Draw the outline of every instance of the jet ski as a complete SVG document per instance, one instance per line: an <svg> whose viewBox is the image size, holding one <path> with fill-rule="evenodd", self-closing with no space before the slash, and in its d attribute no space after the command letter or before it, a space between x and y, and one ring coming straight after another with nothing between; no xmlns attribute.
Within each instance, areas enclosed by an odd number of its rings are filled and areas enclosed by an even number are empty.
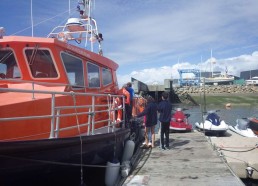
<svg viewBox="0 0 258 186"><path fill-rule="evenodd" d="M208 111L206 115L204 115L204 122L196 122L195 125L197 130L205 132L205 135L211 135L220 136L225 135L226 132L229 128L228 124L223 120L221 120L221 119L217 113L220 110L210 110L212 111Z"/></svg>
<svg viewBox="0 0 258 186"><path fill-rule="evenodd" d="M236 125L234 126L229 126L229 129L234 132L242 136L247 137L257 137L257 135L252 131L253 130L249 128L249 120L247 119L241 118L243 119L237 119L236 121Z"/></svg>
<svg viewBox="0 0 258 186"><path fill-rule="evenodd" d="M192 131L192 126L189 122L188 119L190 116L190 114L186 114L182 111L187 109L177 108L175 113L172 115L170 123L170 131L173 132L188 132Z"/></svg>

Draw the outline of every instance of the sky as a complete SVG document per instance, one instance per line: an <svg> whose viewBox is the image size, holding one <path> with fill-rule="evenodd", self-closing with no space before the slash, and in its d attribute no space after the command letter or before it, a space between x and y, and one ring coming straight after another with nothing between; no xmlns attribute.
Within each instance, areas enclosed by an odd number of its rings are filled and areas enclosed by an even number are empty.
<svg viewBox="0 0 258 186"><path fill-rule="evenodd" d="M258 69L258 0L95 0L92 16L97 20L99 32L103 34L104 40L102 44L104 55L119 64L119 68L117 72L119 86L131 80L131 77L148 84L163 84L165 79L175 79L179 78L178 69L198 69L202 71L220 71L224 74L226 69L230 75L240 76L241 71L253 70ZM31 0L14 1L6 0L1 0L0 13L0 27L4 27L6 31L6 35L32 35L31 21L33 20L33 36L46 37L55 26L65 22L69 16L76 16L79 14L75 11L78 0L70 0L70 12L69 9L69 0L32 0L33 12L32 10L33 19L31 17ZM194 76L192 74L182 74L185 78ZM211 61L215 62L211 67Z"/></svg>

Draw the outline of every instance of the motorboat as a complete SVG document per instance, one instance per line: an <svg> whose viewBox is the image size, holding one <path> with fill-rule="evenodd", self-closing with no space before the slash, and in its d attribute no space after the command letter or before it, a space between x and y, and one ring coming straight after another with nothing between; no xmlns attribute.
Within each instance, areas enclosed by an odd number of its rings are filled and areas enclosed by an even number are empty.
<svg viewBox="0 0 258 186"><path fill-rule="evenodd" d="M206 115L203 116L204 120L204 122L196 122L195 125L197 130L205 132L205 135L213 135L220 136L225 135L226 132L229 128L228 124L223 120L221 120L221 119L217 113L220 110L210 110L212 111L208 111Z"/></svg>
<svg viewBox="0 0 258 186"><path fill-rule="evenodd" d="M247 137L257 137L257 135L252 131L253 130L249 128L249 120L247 119L243 119L244 118L240 119L237 119L236 121L236 125L234 126L229 126L229 129L234 132L242 136Z"/></svg>
<svg viewBox="0 0 258 186"><path fill-rule="evenodd" d="M234 78L234 76L225 74L226 75L222 74L218 74L220 75L213 75L213 77L209 77L205 78L205 84L219 85L224 84L233 84Z"/></svg>
<svg viewBox="0 0 258 186"><path fill-rule="evenodd" d="M258 77L256 76L253 77L247 80L245 80L246 85L254 85L255 86L256 85L257 87L258 83Z"/></svg>
<svg viewBox="0 0 258 186"><path fill-rule="evenodd" d="M105 164L110 161L116 160L121 161L126 141L134 135L130 128L125 128L124 113L118 126L117 121L117 111L124 111L124 97L120 94L116 74L119 64L104 56L101 45L103 40L102 34L97 30L97 23L90 13L92 6L92 0L83 0L78 2L81 8L79 18L70 19L62 26L55 27L47 37L9 36L1 35L0 40L0 159L0 177L2 185L23 185L24 179L27 185L40 185L45 175L50 175L54 178L62 180L65 184L71 177L69 171L77 172L78 181L91 185L87 182L91 177L89 173L92 168ZM58 175L60 169L70 176ZM115 99L121 99L121 105L116 105ZM98 174L102 171L98 171L93 177L101 180ZM89 172L83 175L83 171ZM59 182L54 184L61 185Z"/></svg>
<svg viewBox="0 0 258 186"><path fill-rule="evenodd" d="M186 114L182 111L186 109L178 108L177 108L175 112L172 116L170 123L170 131L173 132L188 132L192 131L192 126L189 122L188 119L190 116L190 114Z"/></svg>
<svg viewBox="0 0 258 186"><path fill-rule="evenodd" d="M213 58L212 53L212 49L211 51L211 56L210 60L211 70L211 76L209 77L202 78L201 81L203 84L214 85L223 85L227 84L232 85L235 78L233 75L229 75L228 72L227 66L225 69L225 73L217 72L213 72L213 67L215 63L216 65L216 60L217 59Z"/></svg>

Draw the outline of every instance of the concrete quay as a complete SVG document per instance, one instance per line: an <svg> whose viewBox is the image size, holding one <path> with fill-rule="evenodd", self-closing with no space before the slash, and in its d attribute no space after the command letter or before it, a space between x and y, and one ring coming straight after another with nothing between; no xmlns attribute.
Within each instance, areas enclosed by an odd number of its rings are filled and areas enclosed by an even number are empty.
<svg viewBox="0 0 258 186"><path fill-rule="evenodd" d="M141 149L141 154L131 174L127 178L122 186L190 186L240 186L244 185L237 175L233 172L225 162L213 148L208 138L202 133L196 131L188 133L170 133L170 150L162 151L159 147L159 133L156 137L156 147L152 149Z"/></svg>
<svg viewBox="0 0 258 186"><path fill-rule="evenodd" d="M221 157L223 157L229 166L239 178L245 178L258 179L258 138L249 138L241 136L237 134L232 131L228 130L226 135L224 136L226 137L208 137L209 141L213 144L214 149L218 151Z"/></svg>

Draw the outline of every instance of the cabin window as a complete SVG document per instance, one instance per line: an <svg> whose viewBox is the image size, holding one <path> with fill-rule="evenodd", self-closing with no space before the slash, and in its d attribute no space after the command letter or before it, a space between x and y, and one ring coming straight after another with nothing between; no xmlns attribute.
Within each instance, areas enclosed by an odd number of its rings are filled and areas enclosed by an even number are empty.
<svg viewBox="0 0 258 186"><path fill-rule="evenodd" d="M35 78L57 78L58 76L53 60L49 51L44 49L39 49L36 47L32 49L26 49L25 52L27 59L27 60L32 76Z"/></svg>
<svg viewBox="0 0 258 186"><path fill-rule="evenodd" d="M98 66L91 63L87 63L87 67L88 77L89 87L93 88L97 88L100 87L100 83L99 68Z"/></svg>
<svg viewBox="0 0 258 186"><path fill-rule="evenodd" d="M110 70L105 68L103 68L102 71L102 82L104 86L112 83L112 75Z"/></svg>
<svg viewBox="0 0 258 186"><path fill-rule="evenodd" d="M20 78L21 76L20 70L17 65L16 59L15 59L13 51L8 49L1 49L0 52L0 79L5 79Z"/></svg>
<svg viewBox="0 0 258 186"><path fill-rule="evenodd" d="M83 64L81 59L66 53L62 52L61 55L61 57L62 59L66 70L70 85L77 87L84 87L84 81L83 68Z"/></svg>

